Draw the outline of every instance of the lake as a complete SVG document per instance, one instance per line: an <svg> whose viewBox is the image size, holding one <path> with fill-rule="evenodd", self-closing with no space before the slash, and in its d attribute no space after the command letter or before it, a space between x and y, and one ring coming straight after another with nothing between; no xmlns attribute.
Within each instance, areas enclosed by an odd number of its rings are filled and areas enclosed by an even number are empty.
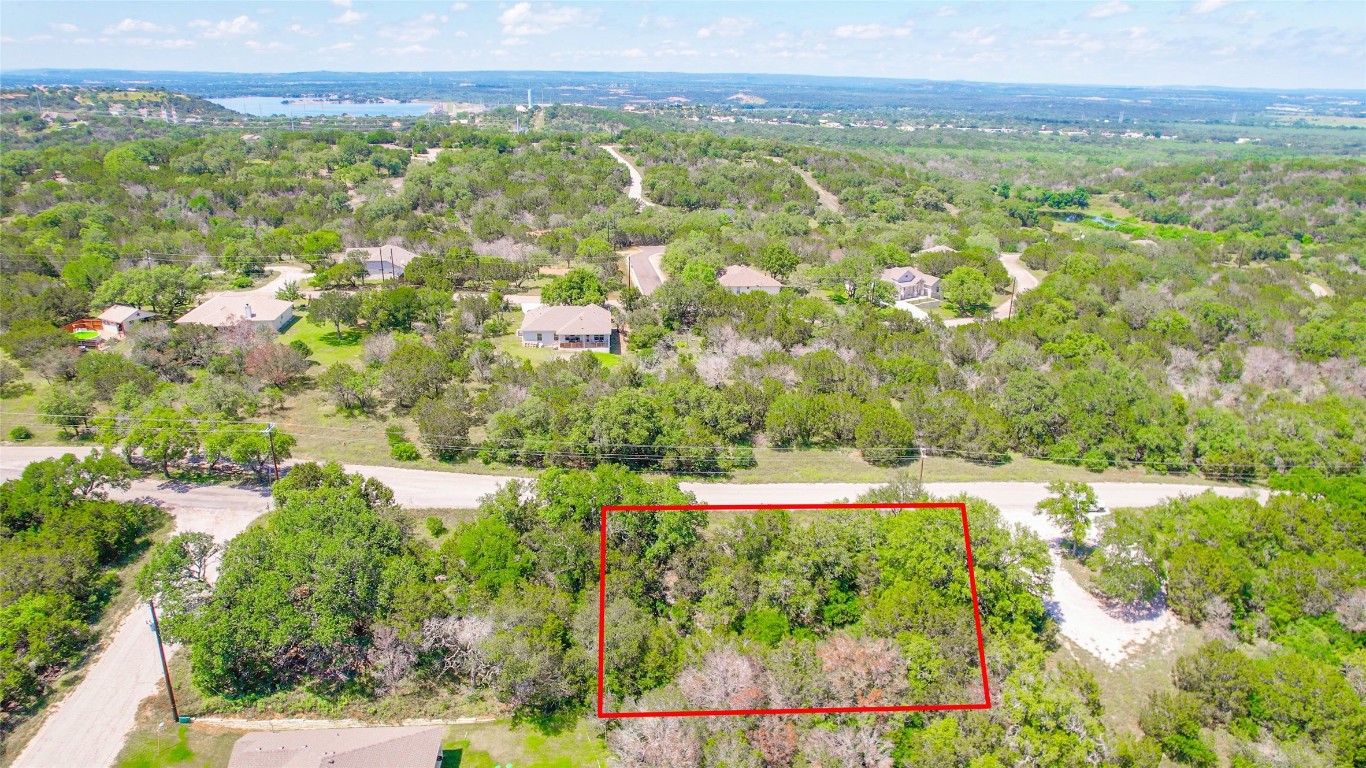
<svg viewBox="0 0 1366 768"><path fill-rule="evenodd" d="M207 100L234 111L255 116L266 116L281 115L289 117L332 116L383 116L406 117L426 115L438 105L426 102L344 103L323 102L310 100L296 100L286 104L285 98L246 96L244 97L214 98Z"/></svg>

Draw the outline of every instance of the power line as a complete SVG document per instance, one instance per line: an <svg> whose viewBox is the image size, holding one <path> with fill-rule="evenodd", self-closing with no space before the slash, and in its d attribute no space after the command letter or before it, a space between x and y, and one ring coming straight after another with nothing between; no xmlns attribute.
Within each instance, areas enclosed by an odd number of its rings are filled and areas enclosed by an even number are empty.
<svg viewBox="0 0 1366 768"><path fill-rule="evenodd" d="M457 435L428 435L421 438L424 444L439 448L482 450L489 444L528 455L548 457L641 459L644 451L672 450L716 453L718 457L728 456L737 449L753 447L746 445L702 445L634 444L588 441L485 438L479 441L472 441ZM200 434L222 432L259 433L269 422L244 422L197 418L157 417L123 414L113 418L135 422L205 424L209 427L177 427L178 431ZM925 455L957 456L969 459L996 458L1013 458L1016 454L1005 452L973 451L922 445L915 453L890 454L879 451L876 455L891 461L909 461ZM1264 468L1270 464L1202 463L1192 459L1156 461L1105 459L1106 466L1136 466L1189 467L1226 470ZM295 431L320 431L374 434L372 429L269 421L277 427L289 427ZM1310 461L1301 463L1282 463L1285 468L1306 467L1334 470L1366 469L1366 463L1334 464ZM0 415L82 419L93 421L110 417L79 414L44 414L36 412L0 411ZM1086 464L1096 463L1081 456L1050 456L1022 451L1018 455L1041 461ZM798 460L828 462L829 456L803 453L801 449L772 447L773 452L790 454L785 461ZM132 430L137 425L117 422L107 426ZM586 450L555 450L543 446L565 446L581 448ZM162 431L172 431L171 427L153 427ZM616 449L604 453L600 448Z"/></svg>

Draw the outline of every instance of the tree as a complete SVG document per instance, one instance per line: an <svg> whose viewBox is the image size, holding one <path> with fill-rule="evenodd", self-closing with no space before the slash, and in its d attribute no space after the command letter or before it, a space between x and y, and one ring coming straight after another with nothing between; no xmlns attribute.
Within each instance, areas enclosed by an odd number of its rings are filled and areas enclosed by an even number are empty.
<svg viewBox="0 0 1366 768"><path fill-rule="evenodd" d="M116 273L103 282L95 293L93 303L97 306L105 306L118 303L141 307L148 307L157 314L172 319L184 313L195 300L203 288L203 275L193 267L165 264L150 268L134 268Z"/></svg>
<svg viewBox="0 0 1366 768"><path fill-rule="evenodd" d="M437 351L423 344L405 343L395 350L385 365L380 378L380 384L386 396L393 398L400 408L410 408L421 398L430 395L438 395L451 376L450 368L442 355Z"/></svg>
<svg viewBox="0 0 1366 768"><path fill-rule="evenodd" d="M799 258L785 243L770 243L764 247L759 256L759 266L778 280L786 280L801 262Z"/></svg>
<svg viewBox="0 0 1366 768"><path fill-rule="evenodd" d="M374 392L379 383L373 370L368 367L358 371L348 363L338 362L329 367L317 380L318 387L327 393L339 410L347 412L354 411L366 411L374 406Z"/></svg>
<svg viewBox="0 0 1366 768"><path fill-rule="evenodd" d="M37 407L43 422L56 425L64 436L78 435L89 427L89 423L95 412L92 393L82 387L70 387L52 386L41 398Z"/></svg>
<svg viewBox="0 0 1366 768"><path fill-rule="evenodd" d="M974 268L963 266L955 269L941 281L941 292L945 301L953 306L959 316L968 316L980 310L988 308L993 294L992 282L980 271Z"/></svg>
<svg viewBox="0 0 1366 768"><path fill-rule="evenodd" d="M541 293L542 302L548 305L562 305L583 306L591 304L600 304L606 301L606 290L595 273L587 268L574 268L564 275L554 279Z"/></svg>
<svg viewBox="0 0 1366 768"><path fill-rule="evenodd" d="M244 370L247 374L255 376L276 387L285 387L303 377L307 372L311 364L303 353L291 346L273 343L269 343L253 348L247 353L244 363Z"/></svg>
<svg viewBox="0 0 1366 768"><path fill-rule="evenodd" d="M158 463L166 477L170 477L169 467L171 463L183 460L200 447L200 433L197 425L191 421L191 415L166 406L156 406L146 412L129 416L131 423L123 440L125 456L131 456L138 451L145 459Z"/></svg>
<svg viewBox="0 0 1366 768"><path fill-rule="evenodd" d="M1037 504L1035 512L1046 516L1063 530L1069 541L1073 555L1084 542L1091 523L1090 517L1102 510L1092 487L1086 483L1069 481L1051 481L1048 486L1049 493L1054 495Z"/></svg>
<svg viewBox="0 0 1366 768"><path fill-rule="evenodd" d="M200 607L209 601L212 593L209 576L210 562L221 550L210 534L199 532L184 532L153 548L146 563L138 574L136 584L142 598L155 600L161 610L161 632L171 642L188 642L191 638L188 629L193 625Z"/></svg>
<svg viewBox="0 0 1366 768"><path fill-rule="evenodd" d="M321 229L304 236L299 246L303 255L315 258L342 251L343 245L340 234L331 230Z"/></svg>
<svg viewBox="0 0 1366 768"><path fill-rule="evenodd" d="M883 401L865 403L860 410L859 422L855 432L855 446L862 452L864 459L870 463L882 465L892 465L906 462L914 443L914 428L904 415L889 402Z"/></svg>
<svg viewBox="0 0 1366 768"><path fill-rule="evenodd" d="M410 413L417 424L420 438L434 456L443 460L454 460L469 450L468 431L477 421L470 412L471 408L463 388L453 387L440 397L427 396L418 400Z"/></svg>
<svg viewBox="0 0 1366 768"><path fill-rule="evenodd" d="M941 211L946 210L947 204L947 200L942 192L936 188L927 185L917 189L913 196L913 201L916 207L926 210Z"/></svg>
<svg viewBox="0 0 1366 768"><path fill-rule="evenodd" d="M354 325L358 318L361 304L360 296L352 294L346 294L334 291L329 291L321 294L309 303L308 320L311 324L333 323L335 328L338 342L342 340L341 325Z"/></svg>

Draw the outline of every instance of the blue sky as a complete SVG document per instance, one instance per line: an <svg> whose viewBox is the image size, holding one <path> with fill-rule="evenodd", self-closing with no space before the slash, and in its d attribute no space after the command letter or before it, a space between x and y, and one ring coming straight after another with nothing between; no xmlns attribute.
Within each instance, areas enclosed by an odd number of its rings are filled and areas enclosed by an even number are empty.
<svg viewBox="0 0 1366 768"><path fill-rule="evenodd" d="M995 81L1153 85L1174 84L1280 88L1366 88L1366 2L1258 2L1254 0L1080 0L1073 2L632 2L425 2L348 0L281 2L78 2L5 0L0 15L0 70L41 67L267 72L311 70L420 71L495 69L785 73Z"/></svg>

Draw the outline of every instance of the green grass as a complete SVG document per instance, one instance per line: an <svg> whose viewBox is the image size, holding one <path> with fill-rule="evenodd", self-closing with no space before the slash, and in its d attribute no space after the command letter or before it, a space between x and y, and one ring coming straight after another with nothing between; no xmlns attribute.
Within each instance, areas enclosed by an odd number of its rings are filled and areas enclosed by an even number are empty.
<svg viewBox="0 0 1366 768"><path fill-rule="evenodd" d="M307 344L312 350L311 360L317 361L323 369L339 362L357 362L363 353L361 332L353 329L343 330L342 338L338 339L334 325L316 325L309 322L304 318L298 318L279 336L279 342L287 345L296 340L300 340Z"/></svg>
<svg viewBox="0 0 1366 768"><path fill-rule="evenodd" d="M581 720L574 730L551 736L541 734L528 727L513 730L508 724L500 722L450 726L444 746L446 753L445 768L492 768L497 765L512 765L518 768L589 768L606 765L608 755L602 739L593 735L586 720Z"/></svg>

